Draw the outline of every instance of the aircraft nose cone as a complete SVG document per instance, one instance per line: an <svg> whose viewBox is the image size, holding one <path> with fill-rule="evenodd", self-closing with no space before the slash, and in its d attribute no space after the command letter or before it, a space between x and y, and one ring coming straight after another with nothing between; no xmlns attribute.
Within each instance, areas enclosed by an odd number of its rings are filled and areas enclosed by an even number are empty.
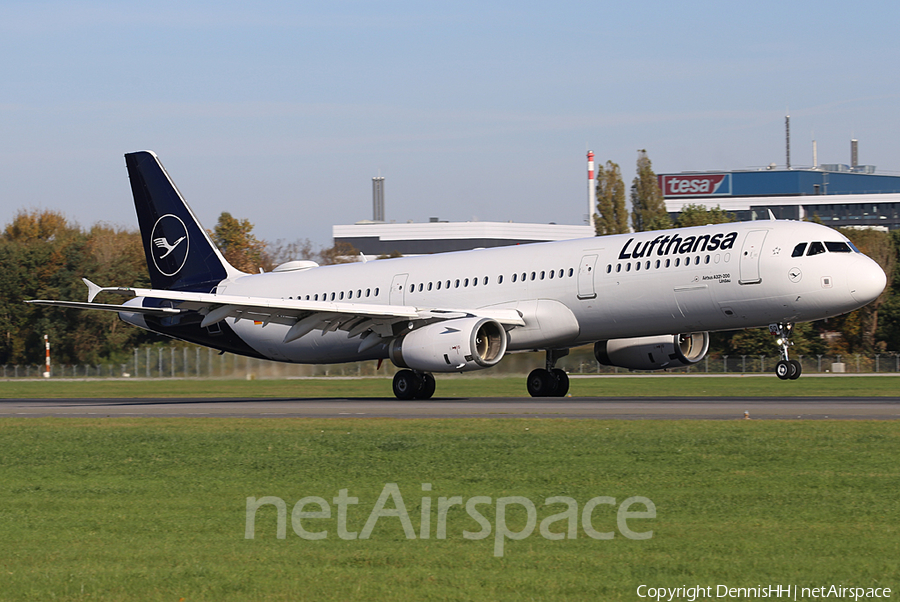
<svg viewBox="0 0 900 602"><path fill-rule="evenodd" d="M860 256L858 261L852 263L848 276L848 280L852 297L863 306L875 300L883 291L887 282L885 273L877 263L868 257Z"/></svg>

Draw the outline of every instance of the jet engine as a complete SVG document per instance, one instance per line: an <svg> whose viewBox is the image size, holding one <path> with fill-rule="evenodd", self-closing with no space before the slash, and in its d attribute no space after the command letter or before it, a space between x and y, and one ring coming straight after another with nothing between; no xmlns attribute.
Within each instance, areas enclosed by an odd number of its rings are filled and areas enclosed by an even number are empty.
<svg viewBox="0 0 900 602"><path fill-rule="evenodd" d="M396 366L424 372L457 372L483 369L496 365L504 356L507 346L507 335L502 325L494 319L473 317L449 320L431 324L394 339L389 345L389 357Z"/></svg>
<svg viewBox="0 0 900 602"><path fill-rule="evenodd" d="M633 370L655 370L688 366L699 362L707 354L709 343L709 336L707 332L618 339L597 342L594 347L594 354L598 362L604 365L621 367Z"/></svg>

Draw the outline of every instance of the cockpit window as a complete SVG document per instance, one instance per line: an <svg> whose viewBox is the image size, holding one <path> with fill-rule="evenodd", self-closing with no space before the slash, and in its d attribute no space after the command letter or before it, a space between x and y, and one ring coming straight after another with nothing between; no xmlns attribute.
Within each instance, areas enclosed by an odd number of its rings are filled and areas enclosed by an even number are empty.
<svg viewBox="0 0 900 602"><path fill-rule="evenodd" d="M791 257L799 257L803 256L804 251L808 243L804 242L796 245L792 253Z"/></svg>
<svg viewBox="0 0 900 602"><path fill-rule="evenodd" d="M838 253L851 253L851 248L847 243L843 242L827 242L826 240L825 245L829 252Z"/></svg>
<svg viewBox="0 0 900 602"><path fill-rule="evenodd" d="M847 245L848 244L854 252L859 253L861 253L859 249L851 242L848 241Z"/></svg>
<svg viewBox="0 0 900 602"><path fill-rule="evenodd" d="M806 256L811 256L821 254L826 252L825 245L821 242L816 241L811 243L810 243L808 251Z"/></svg>

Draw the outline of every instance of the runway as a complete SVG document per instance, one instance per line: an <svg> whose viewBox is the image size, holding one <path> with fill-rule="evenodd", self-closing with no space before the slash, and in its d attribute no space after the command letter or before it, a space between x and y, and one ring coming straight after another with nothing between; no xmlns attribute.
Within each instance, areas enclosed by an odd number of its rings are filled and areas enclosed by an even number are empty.
<svg viewBox="0 0 900 602"><path fill-rule="evenodd" d="M764 420L779 419L803 420L841 419L895 420L900 418L900 397L827 397L741 398L618 397L614 398L439 398L422 401L400 401L393 398L338 399L328 398L301 399L279 398L184 398L70 399L0 399L0 417L235 417L258 418L384 418L407 419L482 418L536 418L641 420L646 419L739 420L748 412L750 419Z"/></svg>

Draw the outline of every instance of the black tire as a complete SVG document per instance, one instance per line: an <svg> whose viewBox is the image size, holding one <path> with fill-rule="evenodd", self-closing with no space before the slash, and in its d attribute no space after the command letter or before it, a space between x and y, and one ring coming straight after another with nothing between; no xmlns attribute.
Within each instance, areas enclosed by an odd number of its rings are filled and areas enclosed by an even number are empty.
<svg viewBox="0 0 900 602"><path fill-rule="evenodd" d="M797 360L789 360L792 367L792 371L789 377L792 380L796 380L801 376L802 372L802 364Z"/></svg>
<svg viewBox="0 0 900 602"><path fill-rule="evenodd" d="M393 392L398 399L405 400L409 400L414 399L422 387L422 379L414 372L410 370L400 370L395 375L393 379Z"/></svg>
<svg viewBox="0 0 900 602"><path fill-rule="evenodd" d="M790 378L795 369L794 369L789 361L783 360L779 360L776 365L775 372L779 379L786 380Z"/></svg>
<svg viewBox="0 0 900 602"><path fill-rule="evenodd" d="M430 399L434 394L436 387L435 379L431 373L423 373L421 376L421 386L419 391L415 398L418 399Z"/></svg>
<svg viewBox="0 0 900 602"><path fill-rule="evenodd" d="M545 369L535 369L529 375L527 379L527 387L529 394L533 397L550 397L554 395L558 386L558 382L555 376Z"/></svg>
<svg viewBox="0 0 900 602"><path fill-rule="evenodd" d="M557 386L554 395L558 397L565 397L568 392L569 386L569 378L566 372L561 369L553 369L551 372L552 376L556 378L557 382Z"/></svg>

